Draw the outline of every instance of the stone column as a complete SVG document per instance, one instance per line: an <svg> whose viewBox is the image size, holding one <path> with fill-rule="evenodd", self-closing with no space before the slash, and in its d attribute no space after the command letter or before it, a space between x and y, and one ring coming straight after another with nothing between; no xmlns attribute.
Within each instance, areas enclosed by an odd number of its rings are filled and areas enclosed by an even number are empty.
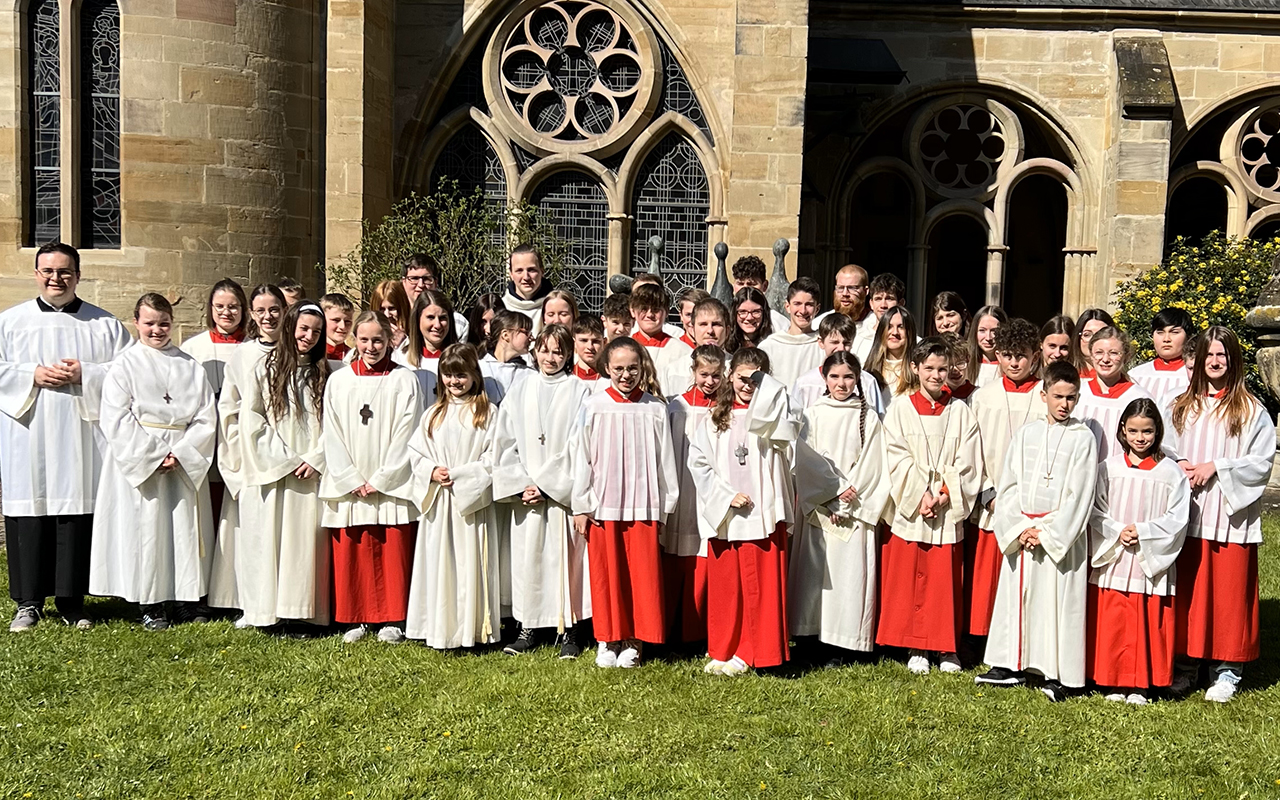
<svg viewBox="0 0 1280 800"><path fill-rule="evenodd" d="M1005 257L1009 249L1006 245L989 245L987 249L988 254L986 284L986 304L1000 306L1002 297Z"/></svg>
<svg viewBox="0 0 1280 800"><path fill-rule="evenodd" d="M1273 260L1271 279L1261 292L1254 308L1246 315L1245 322L1259 332L1255 356L1261 379L1274 396L1280 396L1280 255ZM1274 461L1270 484L1271 488L1280 488L1280 470L1274 469ZM1280 447L1275 458L1280 459Z"/></svg>

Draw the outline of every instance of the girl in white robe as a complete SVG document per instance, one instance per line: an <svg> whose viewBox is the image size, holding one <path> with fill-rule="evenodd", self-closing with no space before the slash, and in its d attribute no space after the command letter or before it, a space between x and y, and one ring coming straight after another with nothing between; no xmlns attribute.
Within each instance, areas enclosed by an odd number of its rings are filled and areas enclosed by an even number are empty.
<svg viewBox="0 0 1280 800"><path fill-rule="evenodd" d="M968 343L973 359L969 366L966 377L977 388L981 388L1000 379L1001 371L997 355L996 334L1000 327L1008 323L1009 319L1004 310L994 304L981 307L975 314L969 326Z"/></svg>
<svg viewBox="0 0 1280 800"><path fill-rule="evenodd" d="M240 528L239 496L244 486L244 458L242 450L240 427L242 408L253 384L258 367L273 347L278 337L286 305L283 294L276 286L264 284L256 287L250 292L249 303L250 313L257 337L238 346L227 361L223 376L222 392L217 399L218 423L217 461L224 488L217 525L217 535L209 584L208 605L217 608L238 609L239 603L235 565L235 547ZM236 624L240 627L247 626L242 617Z"/></svg>
<svg viewBox="0 0 1280 800"><path fill-rule="evenodd" d="M499 542L492 492L493 438L497 413L485 394L476 350L469 344L447 347L439 363L442 392L421 422L410 443L410 461L414 476L414 495L422 513L414 558L406 630L407 636L437 649L467 648L496 642L500 634Z"/></svg>
<svg viewBox="0 0 1280 800"><path fill-rule="evenodd" d="M323 504L321 522L331 534L334 621L348 627L343 639L350 644L359 640L375 625L381 641L394 644L403 640L420 496L415 489L409 454L409 441L418 428L423 406L420 385L411 370L394 362L391 356L392 325L380 312L366 311L356 319L355 333L358 360L329 378L324 393L325 418L323 436L325 464L319 495Z"/></svg>
<svg viewBox="0 0 1280 800"><path fill-rule="evenodd" d="M428 288L420 293L414 302L409 322L407 362L417 373L424 392L424 397L428 406L436 402L437 396L439 359L446 348L459 341L454 325L454 314L452 305L445 294Z"/></svg>
<svg viewBox="0 0 1280 800"><path fill-rule="evenodd" d="M521 313L512 311L498 311L490 324L490 332L487 345L488 352L481 360L482 374L496 385L496 398L491 396L491 400L500 403L516 381L523 377L529 368L526 359L532 335L533 326L528 317Z"/></svg>
<svg viewBox="0 0 1280 800"><path fill-rule="evenodd" d="M879 379L886 406L896 397L910 393L912 385L908 359L917 342L916 324L910 312L904 306L895 306L884 312L880 317L873 346L864 368Z"/></svg>
<svg viewBox="0 0 1280 800"><path fill-rule="evenodd" d="M1213 681L1205 696L1210 701L1227 702L1234 694L1243 673L1244 663L1258 658L1260 650L1259 619L1258 548L1262 541L1261 503L1276 450L1275 426L1267 409L1246 389L1244 360L1238 340L1228 328L1214 326L1201 335L1195 351L1194 370L1188 390L1170 408L1170 448L1190 480L1193 496L1187 539L1178 560L1176 645L1180 663L1172 686L1176 694L1192 689L1203 661L1212 663Z"/></svg>
<svg viewBox="0 0 1280 800"><path fill-rule="evenodd" d="M679 497L675 511L668 520L661 535L664 594L668 637L671 642L698 642L706 639L707 587L706 539L702 535L696 487L689 467L691 443L713 408L724 377L726 355L718 346L699 347L693 352L692 363L693 388L668 401L668 414L676 464L679 471Z"/></svg>
<svg viewBox="0 0 1280 800"><path fill-rule="evenodd" d="M1190 511L1190 485L1180 466L1162 454L1163 422L1157 404L1146 398L1133 401L1125 410L1119 422L1123 453L1110 457L1099 468L1090 529L1092 560L1088 603L1087 678L1106 690L1106 700L1146 705L1148 688L1170 686L1174 667L1176 561L1183 544Z"/></svg>
<svg viewBox="0 0 1280 800"><path fill-rule="evenodd" d="M1075 412L1076 416L1090 427L1098 441L1098 457L1100 462L1115 454L1123 452L1117 436L1118 422L1123 411L1132 401L1143 398L1151 399L1151 395L1139 385L1133 383L1127 373L1126 366L1132 358L1133 348L1128 335L1113 327L1106 327L1097 331L1090 340L1089 350L1094 376L1082 380L1081 398Z"/></svg>
<svg viewBox="0 0 1280 800"><path fill-rule="evenodd" d="M329 371L324 342L325 320L320 306L308 303L293 306L286 312L277 344L255 370L239 419L244 481L239 503L244 535L238 539L235 555L236 582L245 625L268 628L284 620L299 620L326 626L330 619L330 546L328 533L320 524L319 482L325 466L322 436L322 402Z"/></svg>
<svg viewBox="0 0 1280 800"><path fill-rule="evenodd" d="M818 342L824 360L840 350L851 352L856 340L858 329L848 317L838 313L824 315L818 327ZM800 376L791 387L791 397L797 409L806 409L827 393L826 382L820 366ZM870 373L862 368L860 359L859 368L861 395L881 419L886 409L878 380Z"/></svg>
<svg viewBox="0 0 1280 800"><path fill-rule="evenodd" d="M888 500L888 484L880 419L861 392L861 371L856 357L841 349L829 355L822 368L829 390L804 411L799 452L809 450L822 459L832 480L796 480L802 511L789 555L788 622L792 636L817 636L821 643L847 650L872 651L875 635L878 548L877 527Z"/></svg>
<svg viewBox="0 0 1280 800"><path fill-rule="evenodd" d="M795 512L789 452L799 433L799 415L792 411L785 386L768 375L769 358L761 348L743 348L734 355L714 409L699 428L690 446L689 469L695 484L704 538L708 538L708 673L737 677L754 668L778 666L790 658L786 614L786 543Z"/></svg>
<svg viewBox="0 0 1280 800"><path fill-rule="evenodd" d="M100 427L107 446L107 465L101 476L94 524L90 587L91 594L121 597L142 606L143 624L149 631L169 628L165 602L198 603L207 590L213 531L207 479L215 448L216 416L212 391L202 366L171 343L172 307L163 296L152 293L139 298L133 314L140 341L115 360L107 375L102 392Z"/></svg>

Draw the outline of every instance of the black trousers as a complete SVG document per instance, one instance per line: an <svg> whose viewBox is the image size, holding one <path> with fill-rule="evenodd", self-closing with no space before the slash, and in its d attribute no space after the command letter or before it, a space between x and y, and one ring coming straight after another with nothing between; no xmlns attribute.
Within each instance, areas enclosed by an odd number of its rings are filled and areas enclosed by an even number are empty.
<svg viewBox="0 0 1280 800"><path fill-rule="evenodd" d="M70 515L37 517L5 517L10 597L20 605L43 606L45 598L51 595L57 599L60 610L67 611L82 608L84 595L88 594L93 520L93 515Z"/></svg>

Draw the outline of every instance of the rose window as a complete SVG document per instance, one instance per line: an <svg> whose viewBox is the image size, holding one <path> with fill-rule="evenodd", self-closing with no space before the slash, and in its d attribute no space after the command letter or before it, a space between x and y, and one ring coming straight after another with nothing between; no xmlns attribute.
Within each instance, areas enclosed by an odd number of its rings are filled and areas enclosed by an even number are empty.
<svg viewBox="0 0 1280 800"><path fill-rule="evenodd" d="M639 19L629 20L615 10L599 3L573 0L553 0L514 18L495 34L488 66L496 67L485 87L496 96L496 109L523 134L533 148L546 152L559 151L584 152L605 149L625 136L655 99L654 41Z"/></svg>
<svg viewBox="0 0 1280 800"><path fill-rule="evenodd" d="M1246 127L1246 131L1240 141L1240 157L1245 173L1256 188L1263 192L1273 193L1280 192L1280 109L1271 109L1260 114Z"/></svg>
<svg viewBox="0 0 1280 800"><path fill-rule="evenodd" d="M946 107L936 112L924 127L919 137L919 156L927 172L940 187L950 190L970 190L983 188L993 183L1007 150L1004 130L1000 122L988 109L975 105L962 103Z"/></svg>

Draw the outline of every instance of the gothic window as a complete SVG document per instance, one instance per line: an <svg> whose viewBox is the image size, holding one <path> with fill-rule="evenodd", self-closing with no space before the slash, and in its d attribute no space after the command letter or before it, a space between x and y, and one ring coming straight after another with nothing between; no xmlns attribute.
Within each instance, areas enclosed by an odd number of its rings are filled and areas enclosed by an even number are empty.
<svg viewBox="0 0 1280 800"><path fill-rule="evenodd" d="M583 310L593 313L600 311L607 292L608 246L607 200L603 189L595 178L583 173L569 170L555 173L541 182L533 193L532 202L546 213L553 222L560 237L570 245L566 264L566 287L576 295Z"/></svg>
<svg viewBox="0 0 1280 800"><path fill-rule="evenodd" d="M506 177L501 162L489 141L481 131L473 125L467 124L457 131L444 146L435 161L430 185L434 190L442 179L456 181L459 192L465 196L471 196L478 188L482 192L487 204L503 209L507 207L507 192ZM505 224L489 233L489 239L497 253L507 249ZM486 291L501 292L505 282L503 278L495 286L487 287Z"/></svg>
<svg viewBox="0 0 1280 800"><path fill-rule="evenodd" d="M668 134L648 153L637 175L634 192L633 253L632 272L646 269L649 260L648 239L655 234L664 239L661 271L665 284L673 296L686 288L705 288L707 279L707 217L711 211L708 181L697 153L687 139L673 132Z"/></svg>
<svg viewBox="0 0 1280 800"><path fill-rule="evenodd" d="M82 107L81 206L82 213L81 246L88 248L115 249L121 246L120 178L120 39L119 10L115 0L85 0L81 13L80 41Z"/></svg>
<svg viewBox="0 0 1280 800"><path fill-rule="evenodd" d="M59 0L33 0L28 10L29 48L28 79L29 83L28 116L30 143L28 179L30 183L27 244L36 246L61 239L60 147L61 143L59 28Z"/></svg>

